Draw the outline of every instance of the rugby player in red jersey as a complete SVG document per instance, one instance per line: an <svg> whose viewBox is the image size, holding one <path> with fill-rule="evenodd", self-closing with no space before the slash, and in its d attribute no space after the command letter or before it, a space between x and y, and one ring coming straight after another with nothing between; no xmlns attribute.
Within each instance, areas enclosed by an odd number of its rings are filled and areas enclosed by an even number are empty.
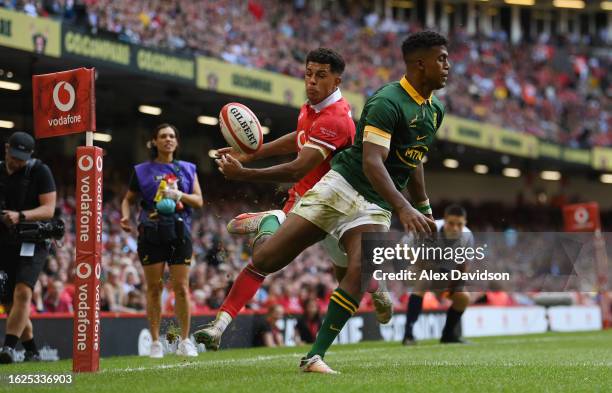
<svg viewBox="0 0 612 393"><path fill-rule="evenodd" d="M253 250L260 246L280 227L286 215L296 204L302 195L318 182L329 171L331 158L337 152L353 144L355 133L355 127L348 102L343 98L339 87L345 64L341 56L333 50L321 48L309 52L306 59L305 86L308 101L302 106L298 119L297 130L262 146L256 153L248 155L238 153L231 148L219 149L220 158L216 160L220 170L227 179L261 182L295 182L288 194L288 199L282 210L241 214L228 223L228 232L235 234L256 234L253 243ZM223 332L240 311L252 298L262 285L267 273L251 263L245 267L236 279L215 320L194 333L195 341L206 344L207 349L218 349ZM338 239L328 236L321 242L334 261L337 277L341 279L346 271L347 255L339 248ZM388 322L392 315L392 303L387 293L373 288L372 295L377 312L377 318L382 323ZM293 161L265 168L246 168L241 164L255 160L297 152L297 156Z"/></svg>

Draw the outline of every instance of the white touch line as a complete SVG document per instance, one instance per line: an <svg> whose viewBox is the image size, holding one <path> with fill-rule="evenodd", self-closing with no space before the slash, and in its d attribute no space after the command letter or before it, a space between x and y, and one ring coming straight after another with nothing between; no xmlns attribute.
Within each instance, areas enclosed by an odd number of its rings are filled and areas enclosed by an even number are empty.
<svg viewBox="0 0 612 393"><path fill-rule="evenodd" d="M200 366L211 366L231 364L248 364L262 361L289 358L299 358L303 356L303 353L296 353L272 355L259 355L251 358L229 359L211 359L182 363L157 365L146 367L146 366L115 369L104 369L100 371L103 373L117 373L184 368ZM522 342L527 342L531 343L540 342L550 342L570 340L576 340L576 337L568 337L561 336L557 337L527 337L523 338L491 340L486 342L486 344L514 344ZM365 352L369 353L383 351L388 351L387 347L382 348L365 348L330 351L327 354L337 355L343 353L347 353L352 354ZM407 365L430 365L434 366L453 365L478 365L481 363L467 363L430 361L426 361L401 363ZM580 362L574 363L562 363L557 365L562 366L581 366L612 367L612 362L594 362L592 363ZM428 350L447 346L443 344L434 344L411 347L409 351L419 350L420 349ZM492 364L494 366L511 367L529 365L534 364L527 362L504 362L506 363ZM600 338L593 335L580 337L580 339L591 339ZM340 358L338 362L343 362Z"/></svg>
<svg viewBox="0 0 612 393"><path fill-rule="evenodd" d="M132 367L117 369L105 369L100 372L129 372L166 369L183 368L193 367L203 365L213 365L236 364L245 363L245 364L262 361L303 356L304 355L295 353L293 354L273 355L265 356L258 356L253 358L231 359L222 359L218 360L210 359L200 361L196 361L184 363L168 364L159 365L148 367L143 366L139 367Z"/></svg>
<svg viewBox="0 0 612 393"><path fill-rule="evenodd" d="M302 353L297 353L273 355L260 355L252 358L230 359L220 359L216 360L212 359L182 363L157 365L149 367L144 366L138 367L132 367L117 369L104 369L100 372L129 372L153 370L183 368L193 367L202 365L209 366L229 364L246 364L263 361L287 358L300 358L304 355L303 351ZM346 352L354 353L369 352L386 351L386 348L362 348ZM332 351L328 351L327 354L337 354L340 352Z"/></svg>

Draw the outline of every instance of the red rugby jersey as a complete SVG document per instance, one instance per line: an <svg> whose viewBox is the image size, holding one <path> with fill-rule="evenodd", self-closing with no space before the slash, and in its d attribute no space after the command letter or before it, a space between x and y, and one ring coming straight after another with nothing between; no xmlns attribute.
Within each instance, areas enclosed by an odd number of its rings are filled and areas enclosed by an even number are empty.
<svg viewBox="0 0 612 393"><path fill-rule="evenodd" d="M355 133L355 125L352 119L350 106L341 93L338 89L318 105L303 104L298 118L296 142L299 151L307 144L323 147L331 152L323 162L307 174L290 189L289 194L296 193L301 196L318 182L330 169L330 161L335 153L353 144Z"/></svg>

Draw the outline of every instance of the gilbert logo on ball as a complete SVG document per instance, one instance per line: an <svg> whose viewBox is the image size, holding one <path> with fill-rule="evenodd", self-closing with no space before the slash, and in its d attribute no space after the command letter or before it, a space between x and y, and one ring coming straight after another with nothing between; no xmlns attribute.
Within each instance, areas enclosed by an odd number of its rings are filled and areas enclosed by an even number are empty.
<svg viewBox="0 0 612 393"><path fill-rule="evenodd" d="M263 142L263 135L261 126L259 121L252 111L247 107L239 103L228 103L221 109L219 117L221 132L228 144L236 150L243 153L250 154L256 152L261 146Z"/></svg>

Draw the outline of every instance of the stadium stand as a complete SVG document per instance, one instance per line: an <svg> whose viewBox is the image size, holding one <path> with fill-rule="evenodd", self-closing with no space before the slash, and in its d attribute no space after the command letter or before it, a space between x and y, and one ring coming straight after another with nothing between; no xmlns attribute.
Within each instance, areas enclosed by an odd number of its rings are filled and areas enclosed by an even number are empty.
<svg viewBox="0 0 612 393"><path fill-rule="evenodd" d="M336 4L337 10L315 10L315 2L304 2L302 7L289 2L265 0L246 2L235 0L210 1L202 4L184 0L131 2L126 0L48 1L14 1L0 3L33 15L53 17L88 28L93 33L112 36L119 40L150 47L201 54L245 66L267 70L302 78L302 62L308 50L318 46L333 46L333 42L346 42L342 49L347 65L344 85L346 89L369 95L382 84L401 77L403 63L396 48L406 34L421 29L419 25L382 18L356 3ZM605 43L606 36L571 35L555 36L540 35L534 42L525 41L511 46L504 31L497 31L488 36L470 36L462 29L452 32L451 62L454 66L452 80L447 90L438 95L448 106L449 113L466 118L487 122L572 147L612 146L612 113L610 69L612 65L610 52L596 49Z"/></svg>

